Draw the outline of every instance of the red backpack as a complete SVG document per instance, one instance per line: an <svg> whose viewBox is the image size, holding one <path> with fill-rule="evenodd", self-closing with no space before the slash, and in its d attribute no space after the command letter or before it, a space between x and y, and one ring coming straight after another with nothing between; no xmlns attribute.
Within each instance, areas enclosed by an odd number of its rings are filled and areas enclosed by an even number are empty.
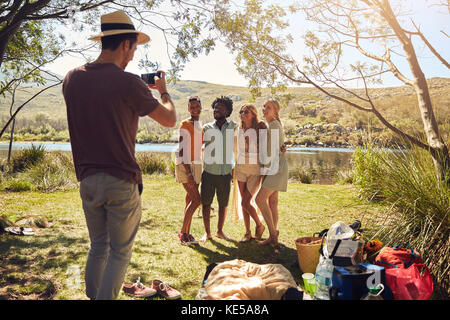
<svg viewBox="0 0 450 320"><path fill-rule="evenodd" d="M423 264L419 253L411 249L400 248L397 246L393 248L387 247L383 248L375 260L375 264L385 267L386 284L391 290L395 300L427 300L431 297L433 290L433 281L429 269Z"/></svg>
<svg viewBox="0 0 450 320"><path fill-rule="evenodd" d="M384 247L378 255L375 260L375 264L385 267L385 269L396 268L400 267L407 268L413 264L413 263L417 263L421 264L422 260L420 254L412 249L400 248L396 246L392 248L388 247Z"/></svg>

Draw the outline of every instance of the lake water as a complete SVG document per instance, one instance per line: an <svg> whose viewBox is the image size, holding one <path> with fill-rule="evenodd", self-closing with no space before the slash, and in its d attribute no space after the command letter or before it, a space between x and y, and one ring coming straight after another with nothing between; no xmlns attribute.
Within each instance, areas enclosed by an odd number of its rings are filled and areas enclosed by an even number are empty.
<svg viewBox="0 0 450 320"><path fill-rule="evenodd" d="M286 158L287 156L290 172L300 166L304 168L308 171L313 171L317 173L314 183L320 183L324 184L332 182L336 172L342 169L350 169L351 165L350 161L354 149L336 148L325 148L303 147L292 147L287 149ZM32 144L37 145L41 145L48 151L60 151L71 152L71 148L70 143L54 143L44 142L40 143L32 142L15 142L13 145L13 153L23 149L30 148ZM172 153L176 150L177 144L136 144L136 152L157 152ZM0 142L0 159L4 159L7 157L9 142Z"/></svg>

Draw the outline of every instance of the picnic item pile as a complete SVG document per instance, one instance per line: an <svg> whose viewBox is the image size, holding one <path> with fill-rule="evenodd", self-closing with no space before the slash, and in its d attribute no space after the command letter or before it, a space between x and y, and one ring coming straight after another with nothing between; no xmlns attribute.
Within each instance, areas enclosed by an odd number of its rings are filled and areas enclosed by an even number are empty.
<svg viewBox="0 0 450 320"><path fill-rule="evenodd" d="M302 272L302 286L298 286L288 269L279 264L257 264L238 259L210 264L207 268L202 285L196 297L197 300L425 300L430 299L433 291L433 282L429 269L423 263L419 253L409 247L405 248L400 246L386 247L377 239L365 242L362 235L361 223L357 220L350 225L340 221L312 237L303 237L296 240L298 256L298 264Z"/></svg>
<svg viewBox="0 0 450 320"><path fill-rule="evenodd" d="M361 223L357 220L350 225L340 221L334 223L331 227L320 232L318 237L312 239L313 247L319 249L304 253L298 250L299 265L303 273L303 284L306 292L312 299L323 300L425 300L430 299L433 291L433 281L428 267L423 264L420 254L408 245L404 247L397 245L393 247L386 247L377 239L365 242L362 235ZM306 261L314 260L319 260L313 272L311 265L307 271L302 268Z"/></svg>

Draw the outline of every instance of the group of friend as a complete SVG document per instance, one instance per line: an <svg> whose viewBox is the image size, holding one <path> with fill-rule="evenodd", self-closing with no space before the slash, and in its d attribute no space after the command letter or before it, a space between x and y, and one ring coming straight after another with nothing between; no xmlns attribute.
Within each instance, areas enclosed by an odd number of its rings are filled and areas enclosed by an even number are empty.
<svg viewBox="0 0 450 320"><path fill-rule="evenodd" d="M184 217L181 229L178 234L181 244L187 244L198 242L190 232L191 224L194 213L201 206L205 235L199 240L204 242L212 238L210 226L211 205L216 194L218 205L218 221L216 237L229 240L223 231L230 196L231 182L234 177L237 181L241 198L242 214L245 226L245 233L241 241L246 242L254 238L261 239L266 228L260 220L258 213L252 202L253 198L264 219L270 236L258 244L277 246L279 233L278 228L278 193L287 191L288 175L288 165L285 155L284 134L279 115L280 105L275 99L269 99L263 104L262 113L266 122L259 120L257 108L252 104L243 104L239 110L240 124L228 119L233 112L233 101L227 97L217 97L212 104L214 121L201 126L200 119L202 109L201 100L197 95L188 98L188 110L191 116L181 122L179 144L175 171L176 181L182 184L186 192ZM256 224L254 236L251 229L251 218Z"/></svg>

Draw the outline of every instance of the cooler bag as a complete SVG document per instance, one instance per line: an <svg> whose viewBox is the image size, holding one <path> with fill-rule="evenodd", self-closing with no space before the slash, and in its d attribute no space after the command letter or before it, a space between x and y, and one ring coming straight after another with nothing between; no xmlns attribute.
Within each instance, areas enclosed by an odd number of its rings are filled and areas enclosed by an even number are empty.
<svg viewBox="0 0 450 320"><path fill-rule="evenodd" d="M332 278L332 287L330 290L330 300L359 300L367 294L369 286L376 286L378 283L373 283L372 279L368 279L372 276L382 284L384 285L384 289L381 295L384 300L393 300L393 295L390 289L386 284L385 268L379 266L366 263L361 263L357 265L343 267L335 266Z"/></svg>

